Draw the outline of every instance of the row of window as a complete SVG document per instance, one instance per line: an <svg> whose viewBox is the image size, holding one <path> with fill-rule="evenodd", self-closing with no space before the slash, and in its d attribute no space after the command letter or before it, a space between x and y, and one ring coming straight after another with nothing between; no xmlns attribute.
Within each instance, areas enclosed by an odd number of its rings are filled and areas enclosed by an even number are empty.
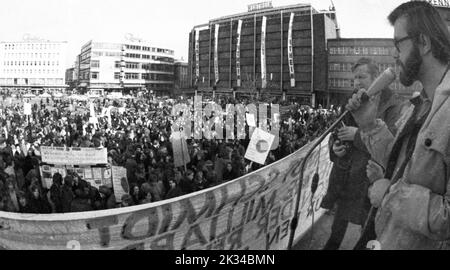
<svg viewBox="0 0 450 270"><path fill-rule="evenodd" d="M338 72L351 72L353 65L352 63L330 63L329 66L329 71ZM380 72L381 72L385 70L390 67L391 68L397 69L396 65L392 63L393 64L378 64L378 68Z"/></svg>
<svg viewBox="0 0 450 270"><path fill-rule="evenodd" d="M44 59L53 58L58 58L60 57L60 53L6 53L2 56L5 58L24 59L41 58L39 59L46 58Z"/></svg>
<svg viewBox="0 0 450 270"><path fill-rule="evenodd" d="M42 50L55 49L59 49L61 45L61 44L41 43L21 43L17 44L4 44L3 46L5 50Z"/></svg>
<svg viewBox="0 0 450 270"><path fill-rule="evenodd" d="M86 60L91 58L89 57L91 57L89 53L83 53L82 55L81 53L80 60L82 62Z"/></svg>
<svg viewBox="0 0 450 270"><path fill-rule="evenodd" d="M330 63L329 66L329 71L336 71L347 72L351 72L353 65L352 63Z"/></svg>
<svg viewBox="0 0 450 270"><path fill-rule="evenodd" d="M147 70L158 71L173 72L173 65L160 64L156 64L129 62L125 62L125 68L132 69L142 69ZM121 67L121 63L120 61L116 61L115 64L115 68L119 68Z"/></svg>
<svg viewBox="0 0 450 270"><path fill-rule="evenodd" d="M91 63L91 67L94 68L99 68L100 66L100 61L98 60L92 60Z"/></svg>
<svg viewBox="0 0 450 270"><path fill-rule="evenodd" d="M352 79L334 78L330 78L329 81L329 87L338 88L353 88L354 86L354 82Z"/></svg>
<svg viewBox="0 0 450 270"><path fill-rule="evenodd" d="M138 69L140 68L140 64L138 63L126 62L125 68L130 69Z"/></svg>
<svg viewBox="0 0 450 270"><path fill-rule="evenodd" d="M330 55L391 55L393 47L349 47L343 46L341 47L330 47L329 49Z"/></svg>
<svg viewBox="0 0 450 270"><path fill-rule="evenodd" d="M134 50L138 50L149 51L153 52L164 53L173 55L174 53L174 51L173 50L158 48L154 48L142 46L143 47L136 45L125 45L127 49Z"/></svg>
<svg viewBox="0 0 450 270"><path fill-rule="evenodd" d="M57 85L63 85L65 81L61 78L0 78L0 84L5 85Z"/></svg>
<svg viewBox="0 0 450 270"><path fill-rule="evenodd" d="M3 69L3 73L6 74L58 74L60 70L56 69Z"/></svg>
<svg viewBox="0 0 450 270"><path fill-rule="evenodd" d="M120 52L110 52L104 51L106 52L99 51L95 51L92 53L94 57L100 57L104 56L109 57L119 57L123 54Z"/></svg>
<svg viewBox="0 0 450 270"><path fill-rule="evenodd" d="M329 81L329 87L332 88L340 88L353 89L354 87L354 82L352 79L336 78L330 78ZM397 91L400 90L405 90L405 87L397 81L396 81L390 85L390 88Z"/></svg>
<svg viewBox="0 0 450 270"><path fill-rule="evenodd" d="M122 50L122 46L121 44L111 43L92 43L91 47L97 49L117 50Z"/></svg>
<svg viewBox="0 0 450 270"><path fill-rule="evenodd" d="M158 61L169 62L173 63L174 61L174 59L169 57L165 57L149 55L145 55L130 53L126 53L125 57L132 58L141 59L150 59Z"/></svg>
<svg viewBox="0 0 450 270"><path fill-rule="evenodd" d="M173 80L173 76L168 74L164 74L144 73L143 74L137 73L125 73L125 79L128 80L138 80L142 79L143 80L164 81L171 81ZM91 76L90 78L95 80L100 78L99 77L99 72L90 72ZM115 72L114 75L114 79L118 80L119 78L120 80L120 72ZM88 72L86 72L82 74L82 79L87 79L89 75L88 76Z"/></svg>
<svg viewBox="0 0 450 270"><path fill-rule="evenodd" d="M60 66L59 61L5 61L3 62L4 66Z"/></svg>
<svg viewBox="0 0 450 270"><path fill-rule="evenodd" d="M158 71L173 72L174 68L173 65L161 64L142 64L142 69L156 71Z"/></svg>
<svg viewBox="0 0 450 270"><path fill-rule="evenodd" d="M143 74L135 73L125 73L125 79L130 80L130 79L134 79L138 80L140 79L144 80L163 81L172 81L173 79L173 75L165 74L144 73ZM114 79L120 79L120 72L116 72L115 74L114 72Z"/></svg>

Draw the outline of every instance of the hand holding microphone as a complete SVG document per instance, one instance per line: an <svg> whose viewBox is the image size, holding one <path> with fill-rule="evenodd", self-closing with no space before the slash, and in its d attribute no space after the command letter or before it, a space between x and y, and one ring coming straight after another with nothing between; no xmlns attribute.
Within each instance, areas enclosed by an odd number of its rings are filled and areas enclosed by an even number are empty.
<svg viewBox="0 0 450 270"><path fill-rule="evenodd" d="M376 124L376 120L378 105L380 97L379 93L385 88L387 87L395 80L396 76L392 69L388 68L374 81L367 91L365 89L361 89L355 94L351 98L346 106L346 109L351 112L360 129L364 131L372 129Z"/></svg>

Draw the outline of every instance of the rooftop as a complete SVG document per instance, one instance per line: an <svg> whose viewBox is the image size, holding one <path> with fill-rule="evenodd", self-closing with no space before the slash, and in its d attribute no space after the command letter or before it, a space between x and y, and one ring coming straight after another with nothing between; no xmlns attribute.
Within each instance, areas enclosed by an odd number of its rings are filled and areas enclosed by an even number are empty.
<svg viewBox="0 0 450 270"><path fill-rule="evenodd" d="M210 20L209 24L204 24L195 26L194 29L201 28L206 28L211 24L219 23L225 21L236 20L251 17L249 16L254 16L262 14L269 14L278 13L282 11L288 12L291 11L295 11L301 9L302 9L306 10L311 9L313 13L314 14L319 12L312 7L311 4L307 3L302 3L304 4L299 4L283 6L277 7L267 8L240 13L232 15L225 16Z"/></svg>

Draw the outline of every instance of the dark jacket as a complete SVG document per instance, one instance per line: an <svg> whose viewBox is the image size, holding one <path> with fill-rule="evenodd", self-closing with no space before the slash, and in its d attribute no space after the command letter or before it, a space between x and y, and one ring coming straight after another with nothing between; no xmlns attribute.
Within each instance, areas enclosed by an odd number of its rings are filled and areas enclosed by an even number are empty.
<svg viewBox="0 0 450 270"><path fill-rule="evenodd" d="M71 184L69 184L65 183L61 189L61 201L62 213L66 213L71 212L71 204L74 198L74 194L72 189Z"/></svg>
<svg viewBox="0 0 450 270"><path fill-rule="evenodd" d="M27 200L27 204L25 206L19 205L19 212L22 213L32 213L32 210L28 201Z"/></svg>
<svg viewBox="0 0 450 270"><path fill-rule="evenodd" d="M203 179L194 179L193 185L194 189L194 192L202 190L208 188L208 183L205 178L201 178Z"/></svg>
<svg viewBox="0 0 450 270"><path fill-rule="evenodd" d="M74 199L71 204L71 212L81 212L90 211L94 210L91 204L91 201L88 199L78 197Z"/></svg>
<svg viewBox="0 0 450 270"><path fill-rule="evenodd" d="M181 190L184 194L188 194L193 192L194 190L194 186L193 181L190 180L186 177L184 177L180 182L180 184L179 185Z"/></svg>
<svg viewBox="0 0 450 270"><path fill-rule="evenodd" d="M165 199L168 199L178 197L182 195L183 195L183 193L181 189L177 186L176 187L169 190L165 197Z"/></svg>
<svg viewBox="0 0 450 270"><path fill-rule="evenodd" d="M223 181L229 181L237 178L238 176L238 174L233 167L231 171L230 171L225 167L222 174L223 176Z"/></svg>
<svg viewBox="0 0 450 270"><path fill-rule="evenodd" d="M47 214L52 212L51 206L48 201L47 202L46 196L40 197L37 199L32 196L29 196L28 203L29 209L27 210L31 211L29 213L43 214Z"/></svg>
<svg viewBox="0 0 450 270"><path fill-rule="evenodd" d="M103 196L101 200L103 209L109 209L116 208L117 203L116 200L115 196L112 189L104 186L102 186L99 188L99 192L103 194L105 195Z"/></svg>
<svg viewBox="0 0 450 270"><path fill-rule="evenodd" d="M56 213L63 213L62 196L62 187L58 185L54 184L53 183L50 189L50 198L53 203L54 204Z"/></svg>
<svg viewBox="0 0 450 270"><path fill-rule="evenodd" d="M84 198L88 199L90 196L89 190L89 186L87 182L85 180L79 179L77 183L73 185L72 189L75 196L76 197Z"/></svg>

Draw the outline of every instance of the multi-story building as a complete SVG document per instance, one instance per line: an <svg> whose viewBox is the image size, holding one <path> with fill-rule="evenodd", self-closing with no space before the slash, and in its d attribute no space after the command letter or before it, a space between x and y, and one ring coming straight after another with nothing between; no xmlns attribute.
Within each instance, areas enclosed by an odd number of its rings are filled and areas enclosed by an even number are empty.
<svg viewBox="0 0 450 270"><path fill-rule="evenodd" d="M142 90L147 90L152 91L156 94L170 94L174 86L174 51L169 49L157 48L139 40L128 38L127 42L119 43L112 43L98 42L92 40L82 47L78 60L78 89L82 91L98 90L113 91L122 91L126 92Z"/></svg>
<svg viewBox="0 0 450 270"><path fill-rule="evenodd" d="M320 91L318 98L319 103L326 106L332 104L342 104L346 102L354 89L353 75L351 70L353 66L360 58L365 57L373 59L378 65L380 73L390 67L394 69L398 75L399 71L392 54L394 49L393 39L377 38L364 38L362 39L332 39L328 41L328 86L327 91ZM415 91L420 90L420 85L416 84L410 87L406 88L401 84L398 79L389 87L402 95L409 96Z"/></svg>
<svg viewBox="0 0 450 270"><path fill-rule="evenodd" d="M190 83L188 73L189 67L187 62L180 60L181 61L176 61L174 64L174 80L175 80L174 84L174 88L177 92L181 92L184 89L189 89L190 85Z"/></svg>
<svg viewBox="0 0 450 270"><path fill-rule="evenodd" d="M314 102L315 92L320 89L326 90L326 72L323 68L327 62L326 43L328 38L336 38L338 28L334 11L321 12L316 10L309 4L300 4L273 8L270 2L249 6L249 12L214 19L203 25L195 26L190 34L189 45L189 74L192 87L206 93L214 91L228 93L234 92L239 93L266 93L272 96L296 96L306 103Z"/></svg>
<svg viewBox="0 0 450 270"><path fill-rule="evenodd" d="M77 81L77 77L75 72L76 68L74 67L72 67L67 69L65 75L65 81L67 86L68 84L68 90L73 90L75 87L76 89Z"/></svg>
<svg viewBox="0 0 450 270"><path fill-rule="evenodd" d="M39 92L48 91L52 92L59 91L64 91L67 87L65 83L66 58L67 42L59 42L36 39L25 39L27 40L16 42L0 42L0 88L15 90L30 90L33 92Z"/></svg>

